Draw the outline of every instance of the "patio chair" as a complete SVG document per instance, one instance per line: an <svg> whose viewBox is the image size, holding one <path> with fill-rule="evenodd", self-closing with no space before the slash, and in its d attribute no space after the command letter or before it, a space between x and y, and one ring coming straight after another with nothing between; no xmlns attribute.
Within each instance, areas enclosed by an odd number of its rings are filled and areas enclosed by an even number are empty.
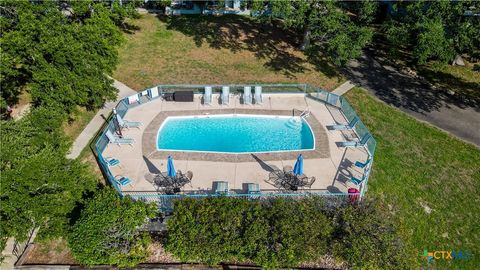
<svg viewBox="0 0 480 270"><path fill-rule="evenodd" d="M247 186L247 193L250 194L257 194L261 193L260 189L259 184L253 183L248 183Z"/></svg>
<svg viewBox="0 0 480 270"><path fill-rule="evenodd" d="M159 93L158 88L156 87L152 87L154 88L148 89L147 93L147 97L150 99L158 98L160 96Z"/></svg>
<svg viewBox="0 0 480 270"><path fill-rule="evenodd" d="M283 167L283 172L286 173L292 173L293 168L292 167L291 165L287 165Z"/></svg>
<svg viewBox="0 0 480 270"><path fill-rule="evenodd" d="M139 127L143 125L141 124L143 123L139 122L130 121L122 119L119 114L116 114L116 117L119 125L123 128L141 128Z"/></svg>
<svg viewBox="0 0 480 270"><path fill-rule="evenodd" d="M105 160L108 166L111 167L120 166L120 161L117 159L109 157L108 157L106 158L105 159Z"/></svg>
<svg viewBox="0 0 480 270"><path fill-rule="evenodd" d="M243 99L243 103L248 105L252 104L252 98L251 87L249 86L245 86L244 88Z"/></svg>
<svg viewBox="0 0 480 270"><path fill-rule="evenodd" d="M261 86L255 86L255 104L261 104L263 103L262 88Z"/></svg>
<svg viewBox="0 0 480 270"><path fill-rule="evenodd" d="M132 181L127 177L123 176L116 176L115 179L116 183L121 186L123 186L132 185Z"/></svg>
<svg viewBox="0 0 480 270"><path fill-rule="evenodd" d="M372 160L370 156L365 162L356 161L354 165L357 167L362 168L362 169L366 167L371 161Z"/></svg>
<svg viewBox="0 0 480 270"><path fill-rule="evenodd" d="M230 88L227 86L223 86L222 88L221 101L222 105L228 105L229 103L229 97L230 93L229 92Z"/></svg>
<svg viewBox="0 0 480 270"><path fill-rule="evenodd" d="M355 184L355 185L359 185L366 179L366 175L365 173L361 179L359 179L353 176L351 178L351 182Z"/></svg>
<svg viewBox="0 0 480 270"><path fill-rule="evenodd" d="M227 194L229 190L228 183L229 182L223 181L218 181L217 183L216 181L216 186L215 193L218 194Z"/></svg>
<svg viewBox="0 0 480 270"><path fill-rule="evenodd" d="M105 134L109 140L109 143L120 145L126 145L124 144L134 145L132 144L136 141L134 139L130 138L119 138L119 137L114 135L110 130L107 130L107 132Z"/></svg>
<svg viewBox="0 0 480 270"><path fill-rule="evenodd" d="M344 125L332 125L327 127L334 130L350 130L354 128L357 123L358 123L359 119L356 115L348 124Z"/></svg>
<svg viewBox="0 0 480 270"><path fill-rule="evenodd" d="M211 86L207 86L206 85L204 94L203 99L204 99L203 104L206 105L210 105L212 101L212 88Z"/></svg>
<svg viewBox="0 0 480 270"><path fill-rule="evenodd" d="M339 145L341 147L361 147L365 146L372 136L368 133L367 133L359 140L361 141L356 141L340 142Z"/></svg>
<svg viewBox="0 0 480 270"><path fill-rule="evenodd" d="M193 176L193 172L191 171L187 171L186 176L189 180L190 182L192 180Z"/></svg>
<svg viewBox="0 0 480 270"><path fill-rule="evenodd" d="M306 187L311 188L311 187L316 180L316 179L315 177L311 177L304 185L304 187Z"/></svg>

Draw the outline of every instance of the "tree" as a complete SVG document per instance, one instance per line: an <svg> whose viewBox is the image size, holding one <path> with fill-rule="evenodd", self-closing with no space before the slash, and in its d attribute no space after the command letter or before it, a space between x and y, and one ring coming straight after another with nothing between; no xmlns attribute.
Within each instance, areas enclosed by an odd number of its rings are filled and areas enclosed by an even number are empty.
<svg viewBox="0 0 480 270"><path fill-rule="evenodd" d="M338 209L335 216L335 239L333 245L333 253L346 261L350 268L355 269L406 269L404 246L397 233L396 229L391 222L385 212L371 202L363 202L356 205L350 205Z"/></svg>
<svg viewBox="0 0 480 270"><path fill-rule="evenodd" d="M480 4L476 1L406 1L395 3L392 11L387 20L383 26L392 50L395 53L402 49L411 49L415 60L421 64L430 59L439 60L443 62L452 61L456 54L460 54L464 53L471 54L480 47L480 17L476 16L470 16L469 12L478 12Z"/></svg>
<svg viewBox="0 0 480 270"><path fill-rule="evenodd" d="M362 48L364 48L372 38L373 31L367 25L373 20L376 11L377 3L372 1L352 2L307 0L297 1L280 0L278 1L270 1L268 6L263 6L262 1L256 1L253 5L253 9L262 13L261 17L270 19L275 18L281 18L284 28L291 28L296 29L302 33L303 39L300 49L305 50L311 47L311 43L315 42L325 51L328 58L337 65L343 65L350 59L358 57L361 53ZM271 9L271 12L265 12L265 9Z"/></svg>
<svg viewBox="0 0 480 270"><path fill-rule="evenodd" d="M52 109L42 108L34 111L18 121L1 121L1 132L0 141L2 148L0 152L0 170L2 171L0 193L0 238L13 236L19 240L25 239L28 233L32 228L41 227L39 237L44 238L60 236L65 234L69 224L69 216L88 191L92 191L95 187L95 178L91 173L87 165L83 164L78 160L69 160L65 156L69 146L69 141L63 134L61 128L64 119L64 115Z"/></svg>
<svg viewBox="0 0 480 270"><path fill-rule="evenodd" d="M74 225L68 239L69 245L75 259L82 264L89 265L103 264L114 265L121 267L131 267L145 260L149 256L147 248L151 241L149 234L139 231L139 227L145 224L148 217L153 217L155 210L155 206L146 204L141 201L135 201L129 197L122 198L112 189L107 188L98 192L92 200L88 201L80 217Z"/></svg>
<svg viewBox="0 0 480 270"><path fill-rule="evenodd" d="M14 104L19 94L26 89L30 92L35 106L42 106L59 107L68 113L72 111L78 106L84 106L91 109L101 107L106 100L114 99L116 95L116 90L112 85L112 80L107 76L112 74L118 60L117 49L123 38L117 24L132 13L126 11L120 7L116 1L110 9L108 2L88 0L90 1L44 1L40 2L32 1L2 1L0 7L3 11L0 23L2 30L0 37L2 52L0 71L3 104Z"/></svg>

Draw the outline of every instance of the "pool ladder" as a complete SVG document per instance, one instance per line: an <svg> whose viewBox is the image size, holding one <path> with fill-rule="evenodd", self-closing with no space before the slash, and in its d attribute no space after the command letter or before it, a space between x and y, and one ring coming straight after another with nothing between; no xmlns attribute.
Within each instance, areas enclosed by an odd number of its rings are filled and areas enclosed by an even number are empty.
<svg viewBox="0 0 480 270"><path fill-rule="evenodd" d="M310 110L308 106L300 115L301 118L305 118L309 116L310 114Z"/></svg>

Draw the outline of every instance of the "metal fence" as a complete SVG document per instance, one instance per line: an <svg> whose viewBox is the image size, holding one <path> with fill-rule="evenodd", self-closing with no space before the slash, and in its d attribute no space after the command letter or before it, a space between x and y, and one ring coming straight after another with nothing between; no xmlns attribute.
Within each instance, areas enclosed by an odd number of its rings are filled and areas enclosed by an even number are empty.
<svg viewBox="0 0 480 270"><path fill-rule="evenodd" d="M176 200L180 200L184 198L189 198L204 199L228 196L233 198L251 200L270 200L278 198L299 199L311 196L321 196L325 198L325 201L333 206L341 204L348 201L349 202L356 201L360 199L361 194L336 193L322 192L307 192L285 193L269 193L247 194L229 193L231 194L216 194L212 193L198 194L174 194L176 195L159 194L155 192L143 192L127 191L122 194L137 200L141 200L147 202L154 202L158 204L160 209L167 212L173 210L173 205Z"/></svg>
<svg viewBox="0 0 480 270"><path fill-rule="evenodd" d="M215 194L201 194L171 195L159 194L155 192L127 192L122 191L119 185L110 171L108 163L108 157L104 157L103 153L109 143L109 141L105 134L108 130L114 134L116 130L113 119L110 115L107 122L97 135L95 143L95 149L97 160L104 176L107 180L118 192L122 196L128 195L135 199L157 202L163 210L171 209L174 200L186 197L202 198L219 196ZM313 99L338 108L342 113L347 121L351 121L354 117L358 116L345 98L312 86L304 84L262 84L240 85L237 84L233 85L225 85L230 87L230 93L242 93L244 86L262 86L262 93L296 93L304 94ZM156 87L159 91L160 96L166 93L172 93L176 91L192 91L198 94L203 93L206 85L156 85L136 94L138 97L138 102L130 105L128 101L130 97L126 97L117 104L116 109L118 115L124 117L130 108L135 107L149 101L148 94L149 90ZM324 196L331 198L344 198L358 195L343 193L315 192L296 192L294 193L272 193L250 194L229 194L220 196L227 196L246 199L268 199L280 197L298 198L310 195ZM354 131L360 139L369 132L361 120L355 125ZM366 148L371 156L370 167L373 162L373 158L376 147L376 142L373 137L368 141ZM359 194L362 198L367 188L368 178L371 170L368 169ZM221 92L222 85L207 85L212 87L213 92Z"/></svg>

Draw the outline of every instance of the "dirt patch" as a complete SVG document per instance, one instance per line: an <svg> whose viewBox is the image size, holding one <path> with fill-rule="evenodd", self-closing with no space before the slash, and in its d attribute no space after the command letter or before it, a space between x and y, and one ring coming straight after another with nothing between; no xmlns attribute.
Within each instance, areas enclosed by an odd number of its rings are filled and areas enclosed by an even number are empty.
<svg viewBox="0 0 480 270"><path fill-rule="evenodd" d="M24 264L78 264L74 259L64 239L55 239L57 240L52 240L45 243L34 243L30 244L33 246L28 254Z"/></svg>

